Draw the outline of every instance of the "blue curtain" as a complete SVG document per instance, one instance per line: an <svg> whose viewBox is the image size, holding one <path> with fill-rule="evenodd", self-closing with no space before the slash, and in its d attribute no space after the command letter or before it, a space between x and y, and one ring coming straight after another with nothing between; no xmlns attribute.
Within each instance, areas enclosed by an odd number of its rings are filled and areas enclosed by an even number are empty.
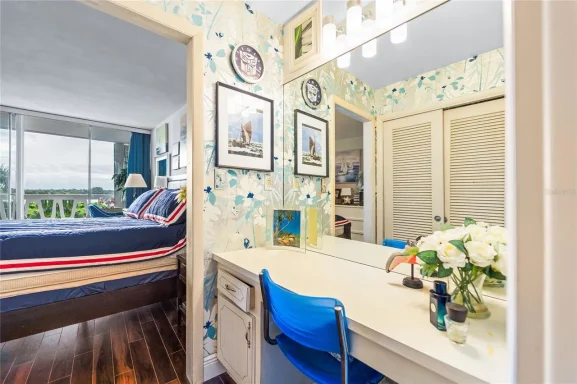
<svg viewBox="0 0 577 384"><path fill-rule="evenodd" d="M149 188L126 188L126 207L130 206L135 198L147 190L149 190L151 186L150 151L150 142L151 136L147 134L136 133L132 133L130 143L127 170L127 174L137 173L142 175L148 187Z"/></svg>

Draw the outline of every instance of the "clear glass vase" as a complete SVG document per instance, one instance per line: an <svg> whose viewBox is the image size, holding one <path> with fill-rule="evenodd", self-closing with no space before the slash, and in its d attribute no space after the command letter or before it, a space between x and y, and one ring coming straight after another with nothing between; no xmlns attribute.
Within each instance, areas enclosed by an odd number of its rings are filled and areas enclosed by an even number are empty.
<svg viewBox="0 0 577 384"><path fill-rule="evenodd" d="M483 286L486 276L484 273L479 273L475 275L470 271L465 271L459 270L458 273L452 273L451 278L455 286L451 294L453 302L464 305L468 310L468 318L479 319L485 319L489 318L491 314L484 302L483 291Z"/></svg>

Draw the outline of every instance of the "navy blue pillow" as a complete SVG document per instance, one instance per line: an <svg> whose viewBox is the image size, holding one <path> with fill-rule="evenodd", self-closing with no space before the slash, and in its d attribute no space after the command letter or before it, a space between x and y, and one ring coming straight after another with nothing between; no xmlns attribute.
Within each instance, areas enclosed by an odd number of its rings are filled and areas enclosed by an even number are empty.
<svg viewBox="0 0 577 384"><path fill-rule="evenodd" d="M159 189L157 190L150 190L143 193L134 200L130 207L123 211L124 215L136 219L142 219L144 214L149 207L160 194L164 190Z"/></svg>
<svg viewBox="0 0 577 384"><path fill-rule="evenodd" d="M173 190L163 190L161 194L157 197L144 214L144 219L152 220L167 226L177 224L184 223L186 220L186 201L184 200L180 202L177 201L177 197L180 190L178 188Z"/></svg>

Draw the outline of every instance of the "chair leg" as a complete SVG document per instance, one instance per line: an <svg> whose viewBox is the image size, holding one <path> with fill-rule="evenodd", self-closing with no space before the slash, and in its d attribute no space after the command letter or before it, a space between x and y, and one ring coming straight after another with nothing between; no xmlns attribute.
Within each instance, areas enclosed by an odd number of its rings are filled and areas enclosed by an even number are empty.
<svg viewBox="0 0 577 384"><path fill-rule="evenodd" d="M349 358L348 347L346 336L346 330L344 322L344 318L343 309L341 306L335 306L335 312L336 318L339 334L339 338L341 361L341 384L348 384L348 362Z"/></svg>

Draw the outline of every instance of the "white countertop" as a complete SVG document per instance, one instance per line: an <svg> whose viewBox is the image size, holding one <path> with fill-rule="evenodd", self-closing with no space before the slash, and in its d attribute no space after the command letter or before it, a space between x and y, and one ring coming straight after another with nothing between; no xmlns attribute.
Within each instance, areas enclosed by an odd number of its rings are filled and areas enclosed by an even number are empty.
<svg viewBox="0 0 577 384"><path fill-rule="evenodd" d="M286 250L268 250L264 247L246 250L214 254L214 259L242 276L258 288L258 275L262 269L268 269L274 281L288 289L304 295L335 297L344 303L350 330L377 343L383 347L391 350L456 382L507 382L506 310L504 301L486 298L486 303L493 315L487 320L471 320L467 344L461 346L451 343L445 333L435 329L429 322L429 291L433 284L424 281L425 289L413 290L403 286L401 276L373 267L313 252L304 253ZM351 354L356 355L353 342ZM363 256L363 252L359 249L356 254Z"/></svg>

